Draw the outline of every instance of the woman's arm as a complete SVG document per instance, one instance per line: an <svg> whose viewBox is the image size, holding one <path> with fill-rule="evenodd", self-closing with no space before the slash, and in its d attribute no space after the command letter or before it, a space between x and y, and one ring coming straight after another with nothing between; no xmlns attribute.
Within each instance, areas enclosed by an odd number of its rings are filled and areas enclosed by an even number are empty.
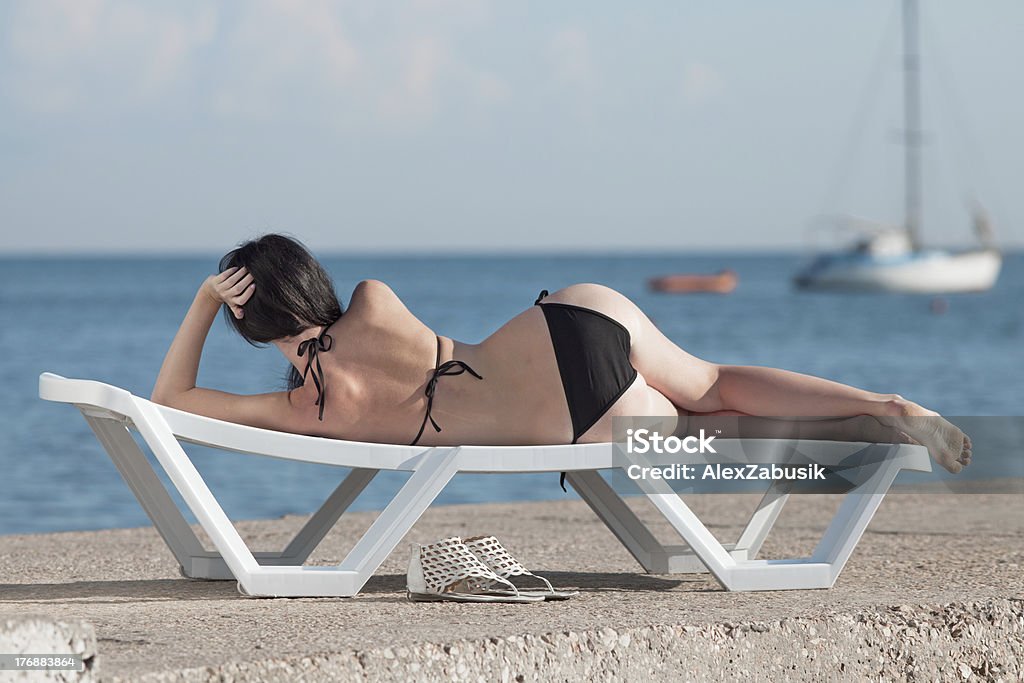
<svg viewBox="0 0 1024 683"><path fill-rule="evenodd" d="M153 389L151 401L185 411L232 422L273 429L285 429L290 408L289 392L282 392L245 396L196 387L196 383L201 354L209 331L222 303L229 305L235 316L241 318L244 314L242 307L251 296L255 288L252 276L243 269L230 269L219 275L210 276L200 287L166 355Z"/></svg>

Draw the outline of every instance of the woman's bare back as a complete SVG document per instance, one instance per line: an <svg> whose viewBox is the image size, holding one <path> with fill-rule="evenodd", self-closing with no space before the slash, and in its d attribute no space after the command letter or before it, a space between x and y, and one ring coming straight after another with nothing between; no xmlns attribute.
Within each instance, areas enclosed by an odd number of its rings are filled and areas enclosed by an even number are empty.
<svg viewBox="0 0 1024 683"><path fill-rule="evenodd" d="M432 407L432 417L443 430L437 433L428 422L418 443L426 445L494 444L510 445L570 443L574 434L559 369L545 318L539 307L530 306L479 344L466 344L440 336L441 362L460 359L484 378L480 381L468 373L440 377ZM417 319L385 284L371 281L360 285L353 294L352 305L344 317L329 330L337 346L323 358L328 390L324 422L316 425L310 410L301 421L315 433L346 439L399 443L411 442L424 419L428 403L424 391L437 359L436 336ZM653 326L628 299L607 288L595 285L575 285L551 294L545 302L566 303L598 311L622 323L635 340L649 334L644 326ZM613 416L644 414L676 415L676 407L640 375L599 421L580 438L581 442L610 440ZM316 398L308 386L298 390L296 403L310 403Z"/></svg>

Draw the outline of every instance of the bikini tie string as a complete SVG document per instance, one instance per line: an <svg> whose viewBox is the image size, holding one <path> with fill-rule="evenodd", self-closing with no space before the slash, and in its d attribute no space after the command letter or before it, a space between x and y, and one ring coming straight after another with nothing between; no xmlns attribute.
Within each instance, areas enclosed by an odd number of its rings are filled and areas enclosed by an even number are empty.
<svg viewBox="0 0 1024 683"><path fill-rule="evenodd" d="M304 383L307 376L311 374L317 393L317 398L315 403L319 408L319 420L323 421L325 401L325 385L322 368L318 354L321 351L325 352L330 350L333 344L333 338L326 332L327 326L318 337L306 339L299 344L297 353L300 358L308 353L305 369L302 376ZM312 366L315 362L315 371L311 373Z"/></svg>
<svg viewBox="0 0 1024 683"><path fill-rule="evenodd" d="M427 406L423 421L419 430L411 445L415 445L420 439L428 421L437 432L442 432L441 428L432 415L432 405L439 379L444 376L454 376L463 374L467 372L476 378L482 380L482 376L461 360L450 360L440 364L440 339L438 338L435 368L424 391L427 398Z"/></svg>
<svg viewBox="0 0 1024 683"><path fill-rule="evenodd" d="M436 432L442 432L441 428L434 419L431 414L432 403L435 393L437 384L441 376L451 376L460 375L467 372L479 379L484 379L480 375L464 362L459 360L450 360L441 365L436 369L428 383L424 393L428 398L427 412L426 417L434 428Z"/></svg>

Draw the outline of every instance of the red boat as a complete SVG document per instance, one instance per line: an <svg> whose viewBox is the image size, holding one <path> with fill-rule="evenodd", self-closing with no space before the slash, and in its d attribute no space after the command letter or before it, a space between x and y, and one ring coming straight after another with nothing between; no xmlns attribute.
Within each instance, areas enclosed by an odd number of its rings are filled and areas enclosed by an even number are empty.
<svg viewBox="0 0 1024 683"><path fill-rule="evenodd" d="M706 292L724 294L732 292L737 287L738 279L736 272L730 269L726 269L714 274L679 274L669 275L652 278L648 283L649 288L655 291L669 293L683 293Z"/></svg>

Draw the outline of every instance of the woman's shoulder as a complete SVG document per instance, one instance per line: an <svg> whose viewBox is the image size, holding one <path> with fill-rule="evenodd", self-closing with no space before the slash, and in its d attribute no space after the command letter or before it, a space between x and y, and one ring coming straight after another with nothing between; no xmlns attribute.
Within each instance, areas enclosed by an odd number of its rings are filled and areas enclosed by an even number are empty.
<svg viewBox="0 0 1024 683"><path fill-rule="evenodd" d="M373 294L390 293L388 294L394 295L393 291L387 284L382 281L374 279L366 279L358 283L354 291L372 295Z"/></svg>
<svg viewBox="0 0 1024 683"><path fill-rule="evenodd" d="M349 312L356 312L360 315L369 316L382 315L393 315L396 311L405 310L405 306L392 289L385 282L370 279L361 281L355 288L351 298Z"/></svg>

